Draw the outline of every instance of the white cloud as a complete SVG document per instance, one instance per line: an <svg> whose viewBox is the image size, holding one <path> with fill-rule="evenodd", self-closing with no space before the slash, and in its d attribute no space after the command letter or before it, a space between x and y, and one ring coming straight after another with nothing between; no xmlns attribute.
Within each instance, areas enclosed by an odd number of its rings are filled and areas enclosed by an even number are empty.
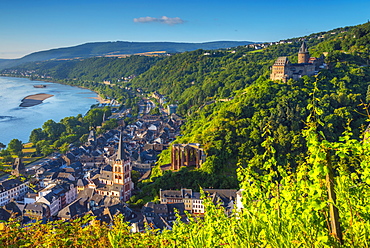
<svg viewBox="0 0 370 248"><path fill-rule="evenodd" d="M181 24L183 24L185 21L178 17L171 18L166 16L162 16L161 18L147 17L134 18L134 22L145 23L153 22L157 22L170 25Z"/></svg>

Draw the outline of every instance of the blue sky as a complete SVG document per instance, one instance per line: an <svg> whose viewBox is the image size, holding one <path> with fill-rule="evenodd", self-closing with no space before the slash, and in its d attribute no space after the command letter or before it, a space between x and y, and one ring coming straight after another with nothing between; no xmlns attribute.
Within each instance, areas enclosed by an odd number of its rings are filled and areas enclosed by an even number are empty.
<svg viewBox="0 0 370 248"><path fill-rule="evenodd" d="M367 22L370 18L370 0L313 0L309 1L277 0L258 1L254 0L185 0L64 0L0 0L0 58L18 58L33 52L55 48L72 46L88 42L105 41L163 41L186 42L202 42L224 40L265 41L275 41L333 29L339 27L356 25Z"/></svg>

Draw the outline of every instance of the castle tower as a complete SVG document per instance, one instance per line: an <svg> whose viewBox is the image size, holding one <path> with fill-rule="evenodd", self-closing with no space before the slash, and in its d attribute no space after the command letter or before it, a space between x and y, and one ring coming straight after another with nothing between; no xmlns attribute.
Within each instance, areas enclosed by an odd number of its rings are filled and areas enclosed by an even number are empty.
<svg viewBox="0 0 370 248"><path fill-rule="evenodd" d="M299 50L298 55L298 62L299 64L304 63L308 63L308 62L310 58L310 57L306 43L305 44L304 40Z"/></svg>

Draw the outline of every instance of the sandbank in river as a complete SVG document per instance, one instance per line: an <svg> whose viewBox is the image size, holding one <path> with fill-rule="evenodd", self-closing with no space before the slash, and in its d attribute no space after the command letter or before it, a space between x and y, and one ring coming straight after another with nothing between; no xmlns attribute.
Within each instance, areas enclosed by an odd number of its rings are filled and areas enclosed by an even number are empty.
<svg viewBox="0 0 370 248"><path fill-rule="evenodd" d="M55 95L41 93L39 94L30 95L21 100L23 102L18 106L23 107L31 107L42 103L43 101L44 100L53 96Z"/></svg>

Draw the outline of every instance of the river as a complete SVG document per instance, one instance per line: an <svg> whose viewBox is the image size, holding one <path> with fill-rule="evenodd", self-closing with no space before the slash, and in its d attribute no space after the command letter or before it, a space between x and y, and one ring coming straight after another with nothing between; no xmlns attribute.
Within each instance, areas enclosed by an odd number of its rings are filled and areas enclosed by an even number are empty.
<svg viewBox="0 0 370 248"><path fill-rule="evenodd" d="M85 115L92 105L99 102L92 97L97 97L96 93L89 90L55 83L36 81L32 81L26 78L0 77L0 141L6 145L10 140L15 138L20 140L24 143L28 142L29 136L32 130L36 128L41 128L44 122L50 119L58 122L65 117L70 116L75 116L79 114ZM40 104L30 107L19 107L21 100L27 96L41 93L54 95L46 99ZM32 86L41 84L47 86L44 88L36 88Z"/></svg>

